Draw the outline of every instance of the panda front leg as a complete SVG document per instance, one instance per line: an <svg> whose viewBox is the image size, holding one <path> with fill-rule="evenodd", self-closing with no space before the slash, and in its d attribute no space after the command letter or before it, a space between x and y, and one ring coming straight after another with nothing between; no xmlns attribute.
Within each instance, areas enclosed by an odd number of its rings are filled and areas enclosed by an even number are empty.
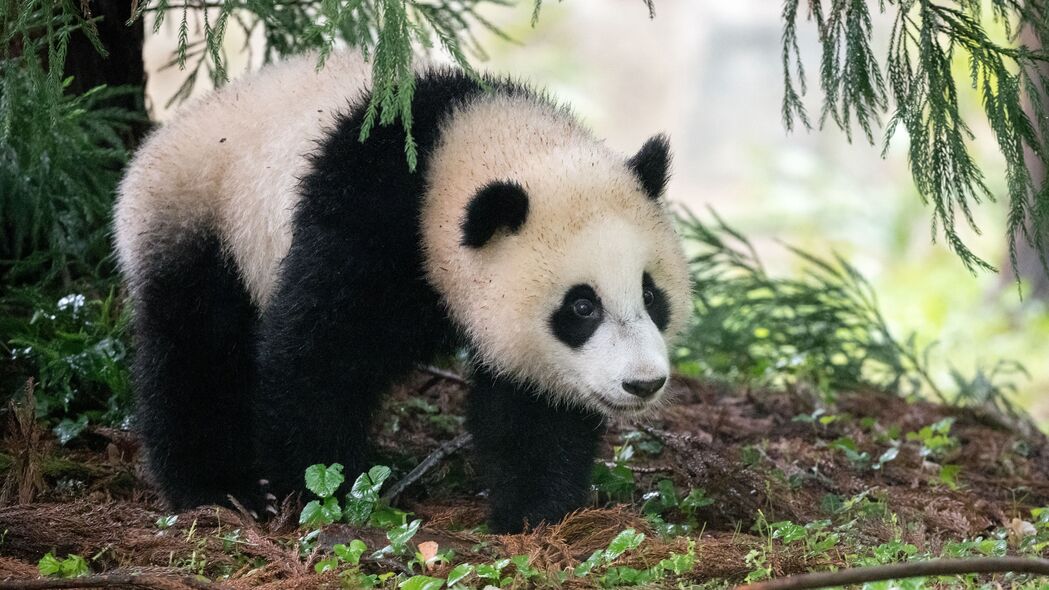
<svg viewBox="0 0 1049 590"><path fill-rule="evenodd" d="M431 362L449 332L435 296L412 269L413 260L390 260L391 256L363 255L361 247L345 247L338 239L321 237L295 244L284 262L282 280L264 314L258 361L258 384L254 413L259 477L268 481L269 489L278 499L304 488L303 470L314 463L342 463L349 486L356 475L368 468L370 423L383 394L419 363Z"/></svg>
<svg viewBox="0 0 1049 590"><path fill-rule="evenodd" d="M474 439L474 446L489 493L491 530L495 533L515 533L544 522L557 523L569 512L585 505L590 497L590 476L599 441L605 431L605 420L596 413L571 407L555 407L534 390L504 378L497 377L479 366L473 376L474 385L469 399L467 425Z"/></svg>

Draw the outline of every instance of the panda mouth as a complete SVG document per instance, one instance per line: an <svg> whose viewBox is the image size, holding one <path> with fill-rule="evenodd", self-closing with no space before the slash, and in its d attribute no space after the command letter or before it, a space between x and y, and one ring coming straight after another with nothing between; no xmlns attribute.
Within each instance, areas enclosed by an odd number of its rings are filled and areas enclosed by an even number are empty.
<svg viewBox="0 0 1049 590"><path fill-rule="evenodd" d="M603 410L612 414L621 414L638 412L643 410L650 405L643 401L628 404L616 403L611 401L600 395L597 395L596 400Z"/></svg>

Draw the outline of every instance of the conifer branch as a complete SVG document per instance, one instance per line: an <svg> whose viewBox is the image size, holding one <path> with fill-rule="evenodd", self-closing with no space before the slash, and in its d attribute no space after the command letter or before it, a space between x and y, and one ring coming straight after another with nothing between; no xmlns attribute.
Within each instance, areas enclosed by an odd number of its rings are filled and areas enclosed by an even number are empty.
<svg viewBox="0 0 1049 590"><path fill-rule="evenodd" d="M1041 255L1043 267L1049 272L1049 184L1035 185L1024 160L1026 148L1049 166L1049 115L1042 100L1031 100L1033 118L1023 111L1023 98L1045 96L1049 83L1038 66L1049 59L1047 53L1018 43L1018 32L1028 26L1043 43L1049 40L1046 0L990 0L991 25L1001 28L1011 45L994 43L981 20L984 3L973 0L885 0L876 4L867 0L807 0L803 10L800 0L785 0L783 14L784 124L791 130L797 121L810 128L802 98L807 92L798 45L798 12L802 9L815 27L822 52L819 82L823 97L819 127L830 121L843 130L850 141L857 126L872 145L882 117L888 117L882 136L883 156L896 132L903 129L910 141L908 154L911 173L922 200L932 208L932 238L941 236L971 272L996 268L970 249L957 229L960 221L979 234L973 214L974 206L997 199L972 155L973 132L959 105L964 83L978 93L985 118L1004 159L1011 266L1017 268L1015 245L1020 238ZM886 55L880 63L872 46L872 6L882 13L893 14ZM952 68L959 57L968 60L968 77L957 81Z"/></svg>

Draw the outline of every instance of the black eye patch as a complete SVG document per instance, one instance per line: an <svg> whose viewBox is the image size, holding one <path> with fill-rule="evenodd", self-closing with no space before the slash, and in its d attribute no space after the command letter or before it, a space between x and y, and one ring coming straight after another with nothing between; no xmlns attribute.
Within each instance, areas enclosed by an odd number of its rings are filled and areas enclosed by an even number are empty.
<svg viewBox="0 0 1049 590"><path fill-rule="evenodd" d="M660 331L665 331L669 323L670 314L668 300L664 291L656 286L650 274L646 271L643 275L643 283L642 281L643 292L651 292L652 295L651 302L646 304L646 310L653 322Z"/></svg>
<svg viewBox="0 0 1049 590"><path fill-rule="evenodd" d="M569 347L574 349L583 345L595 333L603 318L603 311L600 300L593 288L588 285L580 284L570 288L563 297L562 304L551 316L549 320L550 327L555 336Z"/></svg>

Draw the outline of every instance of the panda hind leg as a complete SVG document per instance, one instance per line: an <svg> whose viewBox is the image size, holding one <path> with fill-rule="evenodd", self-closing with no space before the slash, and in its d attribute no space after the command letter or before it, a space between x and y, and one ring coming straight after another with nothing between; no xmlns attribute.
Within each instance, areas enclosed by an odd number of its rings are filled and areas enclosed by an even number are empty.
<svg viewBox="0 0 1049 590"><path fill-rule="evenodd" d="M254 362L256 311L220 241L211 231L183 232L175 241L156 240L163 245L148 255L136 285L134 300L136 418L152 478L174 510L209 504L228 504L228 495L246 503L257 493L257 480L249 475L253 463L250 406Z"/></svg>

